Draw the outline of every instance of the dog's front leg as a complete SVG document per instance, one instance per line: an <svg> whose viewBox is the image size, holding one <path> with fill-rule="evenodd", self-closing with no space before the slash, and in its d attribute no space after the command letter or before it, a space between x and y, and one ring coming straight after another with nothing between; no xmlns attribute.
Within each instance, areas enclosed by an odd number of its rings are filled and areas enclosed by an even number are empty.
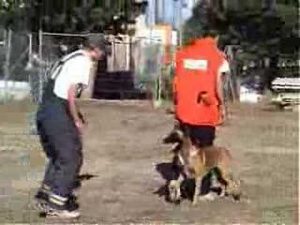
<svg viewBox="0 0 300 225"><path fill-rule="evenodd" d="M198 177L196 177L195 180L195 188L193 198L193 200L192 204L195 205L197 204L199 195L200 193L202 181L202 176Z"/></svg>
<svg viewBox="0 0 300 225"><path fill-rule="evenodd" d="M183 182L184 178L184 177L180 172L178 179L176 180L171 180L168 186L169 196L169 200L172 202L179 203L181 199L181 183Z"/></svg>
<svg viewBox="0 0 300 225"><path fill-rule="evenodd" d="M184 180L185 180L185 177L181 172L177 180L178 187L177 185L178 190L177 191L178 195L178 199L176 200L180 201L181 197L181 185Z"/></svg>

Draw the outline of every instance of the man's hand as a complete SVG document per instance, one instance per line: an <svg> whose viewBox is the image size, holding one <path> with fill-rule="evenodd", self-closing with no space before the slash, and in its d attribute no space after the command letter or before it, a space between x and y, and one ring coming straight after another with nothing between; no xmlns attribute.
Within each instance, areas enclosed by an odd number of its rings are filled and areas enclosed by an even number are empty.
<svg viewBox="0 0 300 225"><path fill-rule="evenodd" d="M87 120L86 122L85 118L81 112L79 110L78 115L78 116L81 122L86 126L87 126Z"/></svg>
<svg viewBox="0 0 300 225"><path fill-rule="evenodd" d="M80 112L77 106L76 105L75 99L76 93L76 84L72 84L74 85L71 85L68 91L68 101L69 111L73 119L74 123L80 134L82 134L85 126L86 126L86 122L83 116Z"/></svg>
<svg viewBox="0 0 300 225"><path fill-rule="evenodd" d="M219 121L219 125L222 125L226 119L226 114L227 114L225 105L221 104L220 106L219 104L219 112L220 116Z"/></svg>
<svg viewBox="0 0 300 225"><path fill-rule="evenodd" d="M81 135L83 133L85 126L85 125L81 120L77 120L76 122L75 120L75 125Z"/></svg>

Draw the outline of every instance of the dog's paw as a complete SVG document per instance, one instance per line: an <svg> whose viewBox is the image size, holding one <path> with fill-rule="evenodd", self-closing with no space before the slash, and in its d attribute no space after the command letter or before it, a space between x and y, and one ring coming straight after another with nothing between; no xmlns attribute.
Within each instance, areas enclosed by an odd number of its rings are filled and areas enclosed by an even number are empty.
<svg viewBox="0 0 300 225"><path fill-rule="evenodd" d="M192 205L195 206L198 204L199 196L195 196L197 197L194 197L192 201Z"/></svg>
<svg viewBox="0 0 300 225"><path fill-rule="evenodd" d="M241 194L233 194L232 196L234 201L238 202L238 200L239 202L241 198Z"/></svg>
<svg viewBox="0 0 300 225"><path fill-rule="evenodd" d="M209 192L209 193L205 195L199 196L199 200L202 201L213 201L217 198L217 194L213 192Z"/></svg>

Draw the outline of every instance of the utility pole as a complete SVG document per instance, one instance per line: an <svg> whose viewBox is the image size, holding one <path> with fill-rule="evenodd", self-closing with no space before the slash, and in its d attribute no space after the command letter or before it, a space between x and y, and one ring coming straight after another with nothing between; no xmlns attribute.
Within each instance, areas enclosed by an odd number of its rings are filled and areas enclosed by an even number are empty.
<svg viewBox="0 0 300 225"><path fill-rule="evenodd" d="M181 9L180 4L181 0L173 0L174 7L173 12L173 19L174 25L178 32L178 38L180 47L181 45L181 25L180 27L181 21L180 14Z"/></svg>
<svg viewBox="0 0 300 225"><path fill-rule="evenodd" d="M156 25L159 21L159 3L158 5L159 0L154 0L154 6L155 12L154 10L155 16L155 23Z"/></svg>
<svg viewBox="0 0 300 225"><path fill-rule="evenodd" d="M175 11L176 13L176 0L173 0L172 3L173 7L173 11L172 16L173 14L172 23L173 27L177 26L176 25L176 18L175 20L176 16L174 15L176 15Z"/></svg>
<svg viewBox="0 0 300 225"><path fill-rule="evenodd" d="M179 0L179 8L178 6L179 10L179 16L178 14L179 18L179 45L182 46L182 40L183 38L182 39L183 34L182 36L183 31L182 18L182 7L183 3L182 5L182 0Z"/></svg>

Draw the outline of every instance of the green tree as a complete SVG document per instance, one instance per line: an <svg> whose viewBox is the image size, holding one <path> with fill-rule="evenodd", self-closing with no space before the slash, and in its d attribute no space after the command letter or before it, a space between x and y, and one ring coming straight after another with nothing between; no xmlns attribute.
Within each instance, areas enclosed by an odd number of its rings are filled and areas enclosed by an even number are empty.
<svg viewBox="0 0 300 225"><path fill-rule="evenodd" d="M193 10L193 16L187 22L184 27L184 32L183 36L186 43L192 38L199 37L206 28L217 30L221 33L221 47L230 44L239 45L241 50L235 57L235 64L244 63L250 60L259 61L264 58L270 58L270 69L265 71L265 79L268 86L276 74L278 74L277 63L280 57L288 55L292 59L297 59L300 45L300 39L298 33L299 22L297 17L298 9L295 1L263 0L265 1L253 0L238 1L234 0L221 1L215 0L200 0Z"/></svg>
<svg viewBox="0 0 300 225"><path fill-rule="evenodd" d="M87 31L98 32L102 32L115 24L114 17L122 18L125 22L129 19L128 16L130 8L130 0L102 1L98 0L94 1L80 1L82 2L75 1L45 0L42 1L43 15L43 21L44 29L55 32L80 32Z"/></svg>
<svg viewBox="0 0 300 225"><path fill-rule="evenodd" d="M110 29L114 32L126 32L117 26L122 23L126 25L130 21L132 13L131 0L116 0L112 1L104 0L85 1L69 0L0 0L0 25L18 30L24 30L37 31L41 26L45 31L52 32L82 32L86 31L99 32Z"/></svg>
<svg viewBox="0 0 300 225"><path fill-rule="evenodd" d="M1 0L0 3L0 26L7 28L10 27L21 30L25 27L26 27L27 20L26 13L26 9L27 9L25 1L21 0L16 1L12 0Z"/></svg>
<svg viewBox="0 0 300 225"><path fill-rule="evenodd" d="M225 6L223 1L213 1L201 0L195 7L193 11L193 15L187 22L184 27L184 40L187 41L194 37L200 36L206 27L220 31L223 44L238 44L242 46L247 53L255 53L259 56L266 53L268 54L275 51L280 50L280 42L282 39L293 35L293 28L295 28L297 24L297 7L293 4L276 4L276 1L272 0L263 1L253 0L243 1L227 0Z"/></svg>

